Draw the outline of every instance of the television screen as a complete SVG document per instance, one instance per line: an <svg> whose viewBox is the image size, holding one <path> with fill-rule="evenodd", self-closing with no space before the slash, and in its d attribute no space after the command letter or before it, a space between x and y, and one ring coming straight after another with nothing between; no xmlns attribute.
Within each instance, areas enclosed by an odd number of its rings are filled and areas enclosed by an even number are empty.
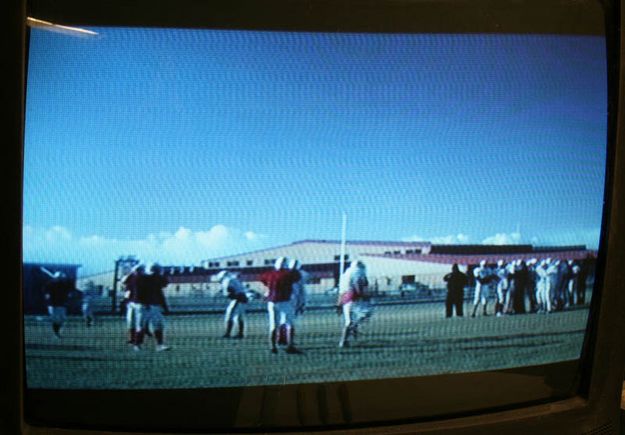
<svg viewBox="0 0 625 435"><path fill-rule="evenodd" d="M441 393L412 391L424 405L419 409L396 407L392 418L440 415L574 395L580 383L579 368L595 281L606 184L608 98L606 42L603 34L356 32L72 26L31 20L25 108L23 206L23 272L25 379L27 392L83 392L95 398L113 391L142 393L178 390L188 396L278 388L337 385L354 409L294 423L299 424L378 421L380 416L358 408L354 392L373 384L398 391L416 381L433 385ZM508 396L463 394L449 402L448 391L506 385ZM302 414L295 405L274 419ZM255 425L253 418L239 418L237 426Z"/></svg>

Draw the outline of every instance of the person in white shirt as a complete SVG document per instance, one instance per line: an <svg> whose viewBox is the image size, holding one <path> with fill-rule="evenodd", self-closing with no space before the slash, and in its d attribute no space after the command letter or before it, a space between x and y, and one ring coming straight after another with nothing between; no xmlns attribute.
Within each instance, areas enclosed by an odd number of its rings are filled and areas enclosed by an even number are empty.
<svg viewBox="0 0 625 435"><path fill-rule="evenodd" d="M475 293L474 291L473 311L471 317L475 318L480 302L483 304L483 310L482 315L487 316L487 307L488 301L493 285L497 278L492 269L487 264L485 260L481 260L477 268L474 269L473 273L476 280Z"/></svg>
<svg viewBox="0 0 625 435"><path fill-rule="evenodd" d="M226 309L225 316L225 329L224 338L230 338L235 321L238 325L238 333L234 338L240 339L244 338L246 308L248 301L247 290L236 277L235 275L228 271L223 270L216 275L215 281L220 282L223 294L230 300Z"/></svg>

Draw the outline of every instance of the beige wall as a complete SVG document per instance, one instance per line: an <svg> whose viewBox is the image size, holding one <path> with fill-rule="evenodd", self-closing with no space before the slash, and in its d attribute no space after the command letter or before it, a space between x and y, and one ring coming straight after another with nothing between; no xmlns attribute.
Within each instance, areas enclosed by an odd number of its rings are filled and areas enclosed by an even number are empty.
<svg viewBox="0 0 625 435"><path fill-rule="evenodd" d="M114 273L115 272L111 271L100 274L84 277L78 278L76 282L77 288L81 289L85 286L87 282L91 281L95 286L101 286L105 290L108 288L112 288L113 282Z"/></svg>
<svg viewBox="0 0 625 435"><path fill-rule="evenodd" d="M407 249L421 249L424 253L428 251L429 246L419 244L398 246L391 244L386 245L370 244L349 244L345 247L349 262L359 257L367 263L370 280L372 284L377 280L380 291L397 289L401 283L401 275L421 275L416 280L428 285L432 283L439 284L442 280L442 276L449 271L450 266L418 262L391 258L367 257L366 253L384 254L388 252L405 254ZM305 271L307 264L314 264L339 262L335 258L340 252L340 243L330 243L307 242L284 246L253 253L214 259L209 261L219 261L220 266L208 269L212 272L227 268L226 261L239 261L239 267L247 267L247 260L252 260L254 267L265 266L264 260L277 258L283 256L300 260ZM212 296L219 291L219 283L188 283L170 284L165 289L165 295L170 296L180 296L191 295L200 297L207 296ZM113 286L113 271L81 278L76 281L79 288L89 281L106 289ZM307 284L307 291L311 293L320 293L326 291L334 286L334 278L322 278L318 284ZM266 287L259 282L248 282L250 289L262 293L266 292ZM120 294L124 290L118 282L118 290Z"/></svg>
<svg viewBox="0 0 625 435"><path fill-rule="evenodd" d="M364 256L363 261L367 268L367 275L371 285L378 284L378 290L382 291L395 290L402 284L402 276L414 275L416 282L426 285L432 288L440 287L446 285L442 277L451 271L451 265L390 258Z"/></svg>
<svg viewBox="0 0 625 435"><path fill-rule="evenodd" d="M227 262L238 261L239 263L238 267L244 267L248 266L247 262L252 261L251 267L266 266L265 260L274 260L281 256L298 259L303 264L315 264L336 262L335 257L340 255L340 243L332 243L305 242L307 243L298 243L251 253L206 260L202 262L202 266L208 266L209 262L219 262L219 266L211 267L215 269L222 269L228 267ZM398 246L391 244L385 245L373 244L369 245L365 244L353 244L347 243L345 252L349 261L367 253L381 254L390 253L406 254L406 250L412 250L419 249L424 253L429 253L429 245L423 245L419 244Z"/></svg>

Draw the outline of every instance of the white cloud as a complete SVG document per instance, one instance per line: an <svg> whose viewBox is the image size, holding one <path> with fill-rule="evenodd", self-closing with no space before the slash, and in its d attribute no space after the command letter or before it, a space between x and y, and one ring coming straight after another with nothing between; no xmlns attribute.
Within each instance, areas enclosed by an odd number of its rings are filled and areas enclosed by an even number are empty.
<svg viewBox="0 0 625 435"><path fill-rule="evenodd" d="M470 236L461 233L456 236L459 242L462 243L469 243L470 241Z"/></svg>
<svg viewBox="0 0 625 435"><path fill-rule="evenodd" d="M532 243L538 245L554 246L563 245L584 245L589 249L598 249L600 234L600 227L577 230L565 231L554 231L540 236L536 236L531 239Z"/></svg>
<svg viewBox="0 0 625 435"><path fill-rule="evenodd" d="M148 234L142 239L125 240L121 239L109 239L100 235L76 236L69 229L59 226L44 229L26 225L23 230L23 240L24 262L56 262L81 264L80 273L83 275L111 270L115 259L123 255L134 255L146 262L157 261L163 264L184 265L199 265L201 260L213 257L227 255L261 248L265 237L252 231L244 231L223 225L215 225L206 231L194 231L185 227L179 227L174 233L162 232L155 234Z"/></svg>
<svg viewBox="0 0 625 435"><path fill-rule="evenodd" d="M497 245L510 244L531 243L532 245L545 246L585 245L589 249L597 249L598 247L600 232L599 228L556 231L531 236L526 238L518 232L506 233L498 233L492 236L486 238L481 242L484 244L492 244Z"/></svg>
<svg viewBox="0 0 625 435"><path fill-rule="evenodd" d="M467 234L458 233L460 234L435 237L431 238L431 242L435 244L466 244L470 242L470 238Z"/></svg>
<svg viewBox="0 0 625 435"><path fill-rule="evenodd" d="M70 240L72 236L70 232L65 228L61 226L53 226L45 232L45 237L48 242L65 241Z"/></svg>
<svg viewBox="0 0 625 435"><path fill-rule="evenodd" d="M417 235L412 235L414 236L405 237L401 239L404 242L413 242L430 241L425 238Z"/></svg>
<svg viewBox="0 0 625 435"><path fill-rule="evenodd" d="M589 249L597 249L599 241L600 231L599 227L586 229L559 231L555 231L538 235L526 236L517 231L509 232L502 232L486 237L481 240L481 244L490 245L497 245L520 244L527 243L540 246L553 246L584 245ZM475 243L473 237L463 233L442 236L426 237L415 235L403 238L401 240L407 242L424 241L428 241L434 244L466 244Z"/></svg>
<svg viewBox="0 0 625 435"><path fill-rule="evenodd" d="M260 234L256 233L252 231L248 231L244 234L247 240L256 240L261 239L264 237Z"/></svg>
<svg viewBox="0 0 625 435"><path fill-rule="evenodd" d="M489 245L501 245L516 244L520 244L522 240L521 234L518 232L511 233L498 233L492 236L486 237L483 241L482 239L482 244Z"/></svg>
<svg viewBox="0 0 625 435"><path fill-rule="evenodd" d="M465 244L470 243L471 238L468 235L461 233L454 235L438 236L427 238L417 235L402 238L402 241L407 242L411 242L426 241L430 242L434 244Z"/></svg>

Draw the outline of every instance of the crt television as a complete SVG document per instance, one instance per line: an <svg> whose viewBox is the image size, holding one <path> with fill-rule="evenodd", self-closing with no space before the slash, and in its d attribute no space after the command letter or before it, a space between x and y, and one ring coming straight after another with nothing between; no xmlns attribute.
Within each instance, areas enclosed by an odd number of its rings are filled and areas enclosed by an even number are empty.
<svg viewBox="0 0 625 435"><path fill-rule="evenodd" d="M13 40L8 87L13 114L8 143L10 222L14 236L10 268L15 284L7 293L6 365L5 427L26 433L325 431L339 433L615 433L619 426L619 402L623 368L624 286L621 272L624 252L621 33L622 13L620 1L389 1L82 2L41 0L21 3L8 10ZM119 265L123 253L174 265L159 272L172 283L181 275L174 268L189 261L204 269L201 282L220 309L195 312L175 307L176 286L164 288L172 306L164 329L172 350L158 352L125 344L125 326L115 306L96 306L95 323L87 329L77 313L59 321L59 310L26 313L23 271L35 264L49 281L59 277L45 265L63 263L92 278ZM210 264L232 269L245 286L265 281L255 276L273 269L271 262L251 271L233 262L237 253L286 253L308 259L302 265L321 280L336 278L336 263L328 266L306 257L335 237L335 249L350 249L366 267L374 312L348 347L338 348L340 332L352 333L359 300L334 315L337 288L310 296L306 311L296 323L301 354L269 353L264 299L250 300L243 340L219 340L226 304ZM445 318L443 274L455 262L465 271L464 317ZM529 287L529 273L558 264L554 275L567 287ZM588 267L586 300L567 300L574 267ZM498 289L511 290L525 269L520 304L503 310ZM402 277L401 288L416 291L408 296L380 289L393 273ZM357 258L338 255L340 271ZM62 320L62 335L49 328ZM383 243L400 249L379 252ZM540 294L534 311L531 298Z"/></svg>

